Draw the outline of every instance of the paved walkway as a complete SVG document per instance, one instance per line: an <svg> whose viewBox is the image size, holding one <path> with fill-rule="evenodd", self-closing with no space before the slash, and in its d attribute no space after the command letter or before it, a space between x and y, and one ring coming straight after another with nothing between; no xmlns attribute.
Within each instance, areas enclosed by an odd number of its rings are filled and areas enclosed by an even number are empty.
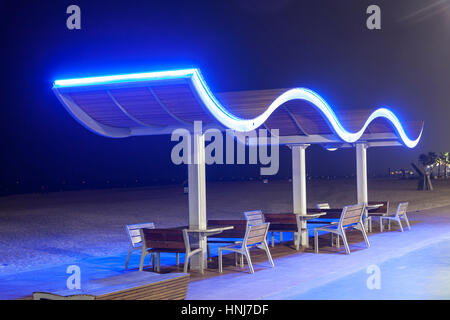
<svg viewBox="0 0 450 320"><path fill-rule="evenodd" d="M348 255L328 251L318 254L306 252L275 259L275 269L264 268L252 275L244 273L232 273L191 283L188 292L188 299L373 299L450 299L450 261L449 257L450 237L450 206L408 214L413 223L412 230L403 232L393 231L369 235L371 245L370 249L357 250ZM368 289L367 280L370 275L366 273L367 268L373 265L380 267L381 283L381 290ZM364 243L350 245L351 250L363 248Z"/></svg>

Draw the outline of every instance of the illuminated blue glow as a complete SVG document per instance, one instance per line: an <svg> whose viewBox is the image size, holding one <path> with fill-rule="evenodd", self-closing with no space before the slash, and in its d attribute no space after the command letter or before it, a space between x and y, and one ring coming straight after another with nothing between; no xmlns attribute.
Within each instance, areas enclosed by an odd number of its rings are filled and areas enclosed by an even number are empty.
<svg viewBox="0 0 450 320"><path fill-rule="evenodd" d="M55 88L71 87L93 85L98 85L107 84L128 82L145 81L151 81L164 80L186 78L192 77L192 76L198 69L183 69L181 70L176 70L164 71L141 73L128 74L93 77L81 78L75 79L57 80L53 83Z"/></svg>
<svg viewBox="0 0 450 320"><path fill-rule="evenodd" d="M408 137L403 128L399 120L392 111L386 108L380 108L374 111L368 118L361 129L356 132L350 132L345 129L340 122L332 109L322 97L312 90L305 88L295 88L285 92L275 99L267 109L260 115L252 119L242 119L230 113L213 95L197 68L188 69L141 73L94 77L62 80L58 80L53 83L55 88L97 85L105 85L109 84L142 81L150 81L180 79L190 79L197 94L210 113L224 126L231 129L242 132L246 132L251 131L261 126L278 107L289 101L296 100L304 100L309 102L317 108L328 121L334 132L344 141L349 143L353 143L359 140L370 123L377 118L384 118L391 122L403 143L410 148L416 147L422 135L423 127L417 138L413 140Z"/></svg>

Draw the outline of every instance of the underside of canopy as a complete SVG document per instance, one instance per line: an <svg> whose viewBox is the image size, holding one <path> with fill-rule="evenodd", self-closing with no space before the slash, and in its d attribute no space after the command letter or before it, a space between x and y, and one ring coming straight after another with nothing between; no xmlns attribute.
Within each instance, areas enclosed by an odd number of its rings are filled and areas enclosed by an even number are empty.
<svg viewBox="0 0 450 320"><path fill-rule="evenodd" d="M89 129L99 134L110 137L124 137L140 135L155 135L170 134L174 129L181 128L193 130L194 121L202 121L203 129L216 128L221 130L230 129L240 132L246 132L259 128L266 128L274 135L273 129L278 129L279 144L321 144L339 147L347 146L359 141L366 142L372 146L393 145L404 145L410 148L415 147L419 141L423 130L423 121L409 121L401 122L391 110L384 108L373 110L346 110L336 114L326 101L313 91L305 88L257 90L220 93L213 95L197 69L178 70L63 80L55 81L53 90L67 110L82 124Z"/></svg>

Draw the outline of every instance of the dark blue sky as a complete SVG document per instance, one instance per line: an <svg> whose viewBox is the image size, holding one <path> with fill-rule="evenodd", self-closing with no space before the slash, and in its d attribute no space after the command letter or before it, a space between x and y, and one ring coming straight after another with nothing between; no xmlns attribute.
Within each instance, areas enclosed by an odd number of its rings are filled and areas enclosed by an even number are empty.
<svg viewBox="0 0 450 320"><path fill-rule="evenodd" d="M170 137L141 137L118 140L104 138L91 133L74 121L51 92L52 81L62 78L194 67L200 68L213 92L237 90L304 86L317 91L337 110L389 106L403 119L425 120L423 140L415 151L399 147L368 150L369 174L384 173L388 168L407 167L421 152L450 150L450 89L450 1L399 0L395 1L329 0L302 1L298 0L168 1L0 1L0 27L2 84L0 97L2 185L8 185L17 181L38 185L86 180L91 181L126 181L138 178L144 181L167 180L185 175L186 168L170 165ZM354 173L354 150L337 151L331 155L319 148L310 148L307 156L309 173L313 175L331 174L345 175ZM211 177L258 175L258 168L243 167L228 168L222 167L207 168ZM66 29L66 9L71 3L80 6L82 14L82 30ZM366 28L366 9L372 3L381 7L382 29L374 31ZM282 153L281 175L290 175L289 151Z"/></svg>

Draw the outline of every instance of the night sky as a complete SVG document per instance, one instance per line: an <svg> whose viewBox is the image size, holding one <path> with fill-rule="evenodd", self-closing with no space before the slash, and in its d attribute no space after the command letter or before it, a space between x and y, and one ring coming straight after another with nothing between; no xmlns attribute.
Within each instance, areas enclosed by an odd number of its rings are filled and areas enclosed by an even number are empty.
<svg viewBox="0 0 450 320"><path fill-rule="evenodd" d="M55 79L183 68L198 67L213 92L271 88L308 87L319 93L336 110L370 108L388 106L402 119L425 120L423 140L415 150L398 147L368 149L369 175L384 174L390 168L410 168L409 163L416 162L419 153L431 151L450 151L450 0L399 0L395 1L331 0L302 1L298 0L146 1L0 1L1 81L1 170L0 193L33 191L43 186L52 190L70 188L74 186L104 186L108 179L111 185L129 186L182 181L187 175L186 167L170 164L170 136L135 137L124 139L110 139L96 135L78 124L66 111L51 91L52 83ZM317 146L307 150L307 170L310 175L352 175L355 170L354 148L331 153ZM209 166L206 173L210 179L259 177L259 166ZM381 7L381 30L367 30L366 25L366 7L375 3ZM68 30L66 26L66 7L76 3L81 9L81 30ZM290 152L282 148L279 178L289 177L291 170Z"/></svg>

